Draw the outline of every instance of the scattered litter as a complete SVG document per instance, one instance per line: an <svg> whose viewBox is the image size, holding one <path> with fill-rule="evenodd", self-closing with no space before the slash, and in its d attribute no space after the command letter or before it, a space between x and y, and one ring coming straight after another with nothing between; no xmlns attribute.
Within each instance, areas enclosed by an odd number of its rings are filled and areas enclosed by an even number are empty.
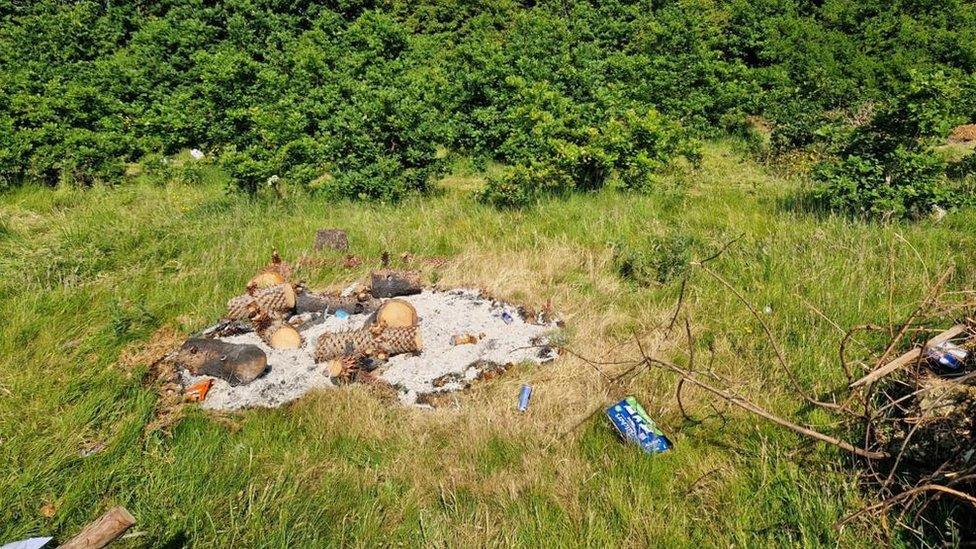
<svg viewBox="0 0 976 549"><path fill-rule="evenodd" d="M336 310L334 315L337 319L341 320L345 320L349 319L350 316L348 312L343 309L340 309Z"/></svg>
<svg viewBox="0 0 976 549"><path fill-rule="evenodd" d="M524 412L527 410L532 392L532 387L528 385L522 385L520 390L518 402L518 412Z"/></svg>
<svg viewBox="0 0 976 549"><path fill-rule="evenodd" d="M485 334L478 335L467 333L469 334L465 334L455 335L451 337L451 345L456 346L458 345L473 344L477 343Z"/></svg>
<svg viewBox="0 0 976 549"><path fill-rule="evenodd" d="M199 160L205 157L205 155L201 150L194 148L195 149L191 149L189 153L192 158L196 160Z"/></svg>
<svg viewBox="0 0 976 549"><path fill-rule="evenodd" d="M89 457L98 453L102 451L106 448L106 443L99 441L90 441L92 442L87 442L80 447L79 452L80 457Z"/></svg>
<svg viewBox="0 0 976 549"><path fill-rule="evenodd" d="M606 409L606 413L612 424L624 440L639 445L646 453L662 453L672 449L672 444L639 403L632 397L628 397Z"/></svg>
<svg viewBox="0 0 976 549"><path fill-rule="evenodd" d="M969 354L967 350L960 346L948 341L946 341L927 348L926 355L940 366L953 371L959 370L964 364Z"/></svg>
<svg viewBox="0 0 976 549"><path fill-rule="evenodd" d="M513 316L507 311L502 311L500 315L500 317L505 323L506 324L511 324L514 320Z"/></svg>
<svg viewBox="0 0 976 549"><path fill-rule="evenodd" d="M47 546L53 539L53 537L35 537L4 544L0 549L41 549Z"/></svg>
<svg viewBox="0 0 976 549"><path fill-rule="evenodd" d="M214 381L211 377L202 381L196 383L186 388L184 395L185 400L188 402L201 402L205 400L208 392L212 386Z"/></svg>

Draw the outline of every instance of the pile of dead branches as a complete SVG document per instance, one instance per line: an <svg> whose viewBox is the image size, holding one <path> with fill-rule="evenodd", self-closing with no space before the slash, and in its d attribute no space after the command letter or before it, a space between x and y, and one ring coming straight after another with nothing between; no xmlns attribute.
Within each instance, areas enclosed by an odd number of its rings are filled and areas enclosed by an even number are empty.
<svg viewBox="0 0 976 549"><path fill-rule="evenodd" d="M863 485L873 503L839 521L838 527L866 518L894 516L896 524L927 539L944 534L944 521L951 520L960 532L976 532L976 359L976 322L970 316L976 308L976 292L943 292L952 270L946 271L907 318L887 326L863 325L845 332L839 351L839 362L848 382L825 395L815 395L803 387L760 311L736 288L708 265L719 253L692 266L719 283L744 305L761 326L773 352L776 366L784 372L798 398L830 415L831 433L804 425L768 411L741 393L734 384L713 371L713 358L700 366L689 315L682 315L687 277L667 329L659 326L665 341L682 332L688 343L683 360L668 360L643 344L640 337L635 338L639 356L629 361L600 362L577 356L599 372L614 390L621 391L643 372L655 368L677 375L676 396L678 407L688 421L701 424L701 420L691 417L681 395L690 386L801 435L837 447L850 454L852 468L863 473ZM603 368L628 364L624 372L612 377ZM956 353L949 368L940 358L949 347ZM812 310L843 332L842 328L811 305ZM858 354L849 348L858 345Z"/></svg>

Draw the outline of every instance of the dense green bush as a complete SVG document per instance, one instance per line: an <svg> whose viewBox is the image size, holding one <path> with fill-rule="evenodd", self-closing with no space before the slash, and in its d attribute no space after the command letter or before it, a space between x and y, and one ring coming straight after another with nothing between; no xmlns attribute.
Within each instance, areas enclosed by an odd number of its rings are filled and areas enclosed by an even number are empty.
<svg viewBox="0 0 976 549"><path fill-rule="evenodd" d="M942 142L956 120L955 114L960 97L960 88L953 80L940 73L925 75L916 73L903 91L878 107L869 121L851 131L844 138L838 156L820 165L814 176L822 182L817 194L830 208L873 216L916 216L926 213L936 206L946 208L958 205L970 198L954 191L946 175L946 161L932 147Z"/></svg>
<svg viewBox="0 0 976 549"><path fill-rule="evenodd" d="M763 117L773 129L771 144L777 151L810 146L840 154L840 160L822 171L831 188L876 188L879 196L893 193L882 184L860 184L862 173L888 173L893 164L905 165L904 178L931 177L920 148L903 142L905 153L878 155L843 149L859 114L905 93L914 68L939 70L949 82L964 82L976 71L976 7L968 1L866 0L662 0L556 1L334 0L328 2L253 0L127 2L41 0L0 4L0 185L6 188L27 179L48 182L118 182L125 163L194 146L215 151L237 188L254 193L275 180L330 196L394 200L408 193L424 191L445 166L445 154L464 155L507 165L482 194L488 201L521 205L546 192L592 189L611 184L634 189L653 185L654 175L681 156L694 157L694 137L740 127L747 115ZM976 102L962 93L957 111L976 118ZM831 202L846 209L859 200L841 191Z"/></svg>

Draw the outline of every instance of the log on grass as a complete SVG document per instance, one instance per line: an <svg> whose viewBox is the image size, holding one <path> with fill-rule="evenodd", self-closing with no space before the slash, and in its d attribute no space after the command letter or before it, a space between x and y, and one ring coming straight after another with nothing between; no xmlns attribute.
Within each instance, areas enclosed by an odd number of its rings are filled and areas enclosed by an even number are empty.
<svg viewBox="0 0 976 549"><path fill-rule="evenodd" d="M135 519L123 506L117 506L112 508L96 520L88 525L79 533L60 546L61 549L97 549L107 546L119 537L127 530L136 523Z"/></svg>
<svg viewBox="0 0 976 549"><path fill-rule="evenodd" d="M383 298L417 294L421 293L422 289L421 277L419 271L407 270L400 270L382 269L371 273L371 292L374 298Z"/></svg>
<svg viewBox="0 0 976 549"><path fill-rule="evenodd" d="M314 248L317 252L327 248L338 251L345 251L349 247L347 234L343 230L335 229L319 229L316 233Z"/></svg>
<svg viewBox="0 0 976 549"><path fill-rule="evenodd" d="M419 329L415 326L403 328L384 328L379 330L369 327L343 332L328 332L321 335L316 342L315 359L318 363L342 357L374 355L382 355L389 356L406 353L416 353L421 351L423 347Z"/></svg>
<svg viewBox="0 0 976 549"><path fill-rule="evenodd" d="M205 375L224 379L233 386L249 383L261 375L267 368L267 356L258 346L246 344L236 344L213 339L195 338L186 341L181 347L175 359L176 363L185 368L194 375Z"/></svg>

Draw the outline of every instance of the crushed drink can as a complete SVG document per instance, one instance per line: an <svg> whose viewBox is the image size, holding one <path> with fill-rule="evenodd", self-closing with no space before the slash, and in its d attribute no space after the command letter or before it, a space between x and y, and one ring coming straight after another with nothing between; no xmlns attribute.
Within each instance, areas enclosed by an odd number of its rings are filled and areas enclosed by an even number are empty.
<svg viewBox="0 0 976 549"><path fill-rule="evenodd" d="M511 315L511 314L506 311L502 311L500 315L501 319L506 323L504 324L511 324L514 320L514 319Z"/></svg>
<svg viewBox="0 0 976 549"><path fill-rule="evenodd" d="M518 411L525 412L527 409L532 392L532 387L528 385L522 385L520 390L518 402Z"/></svg>
<svg viewBox="0 0 976 549"><path fill-rule="evenodd" d="M672 449L672 443L657 426L640 404L632 397L628 397L607 408L606 414L614 427L625 441L636 444L648 453L662 453Z"/></svg>
<svg viewBox="0 0 976 549"><path fill-rule="evenodd" d="M926 353L928 357L942 367L952 370L957 370L961 368L967 359L969 354L967 350L950 342L944 342L927 349Z"/></svg>

